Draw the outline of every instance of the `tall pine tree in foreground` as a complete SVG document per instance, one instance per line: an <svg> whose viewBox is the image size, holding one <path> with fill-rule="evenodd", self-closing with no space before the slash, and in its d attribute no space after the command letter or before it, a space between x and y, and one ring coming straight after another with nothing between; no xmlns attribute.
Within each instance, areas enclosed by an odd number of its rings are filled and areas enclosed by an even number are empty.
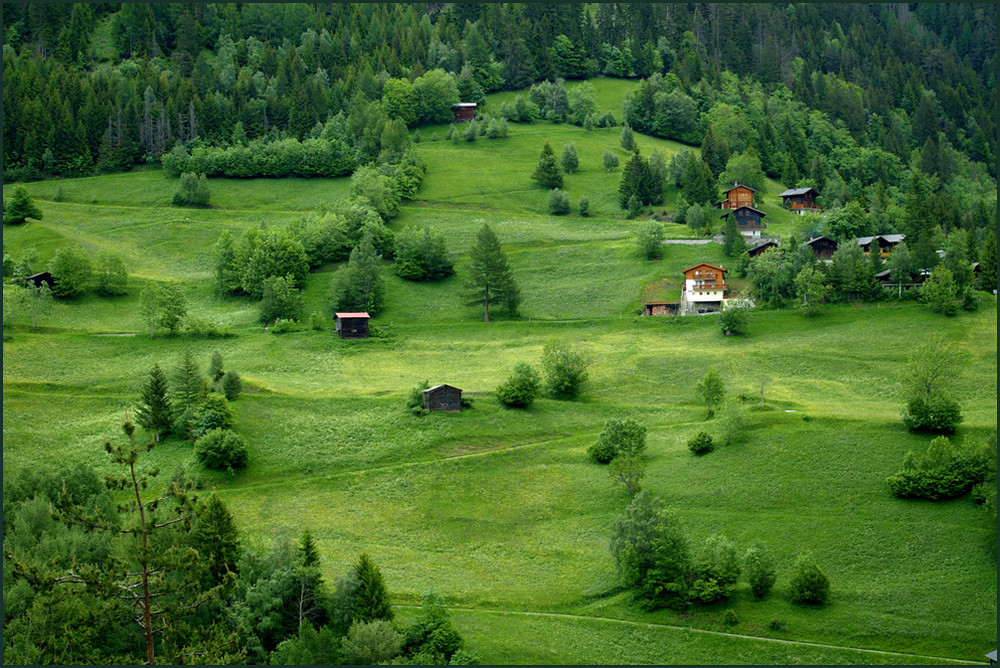
<svg viewBox="0 0 1000 668"><path fill-rule="evenodd" d="M392 621L394 613L389 602L389 595L380 570L376 564L366 553L362 553L354 567L358 585L354 596L353 619L357 622L369 622L380 619Z"/></svg>
<svg viewBox="0 0 1000 668"><path fill-rule="evenodd" d="M167 376L157 363L151 370L147 381L141 391L141 402L136 411L136 421L146 429L152 432L154 442L158 442L161 435L169 434L171 430L173 414L173 407L168 394L169 390Z"/></svg>
<svg viewBox="0 0 1000 668"><path fill-rule="evenodd" d="M484 322L489 322L489 308L491 302L501 304L510 314L515 314L520 301L520 291L512 276L506 256L502 250L498 239L488 225L484 224L477 234L477 239L470 252L471 260L469 271L467 305L472 306L484 305Z"/></svg>

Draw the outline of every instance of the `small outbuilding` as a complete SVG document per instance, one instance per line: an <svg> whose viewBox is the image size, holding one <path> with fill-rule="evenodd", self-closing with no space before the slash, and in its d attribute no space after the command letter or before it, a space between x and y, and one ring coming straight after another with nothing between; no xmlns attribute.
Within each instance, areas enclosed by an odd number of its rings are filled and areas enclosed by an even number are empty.
<svg viewBox="0 0 1000 668"><path fill-rule="evenodd" d="M796 213L801 214L807 211L819 212L821 210L816 203L816 199L819 195L818 191L810 187L805 188L789 189L779 194L782 199L784 205Z"/></svg>
<svg viewBox="0 0 1000 668"><path fill-rule="evenodd" d="M369 335L369 329L368 325L370 317L367 312L339 312L335 314L336 331L340 338L367 338Z"/></svg>
<svg viewBox="0 0 1000 668"><path fill-rule="evenodd" d="M458 388L445 384L440 384L423 391L423 407L429 411L438 411L461 412L462 390Z"/></svg>
<svg viewBox="0 0 1000 668"><path fill-rule="evenodd" d="M680 308L680 301L656 301L645 303L642 315L648 316L678 315Z"/></svg>
<svg viewBox="0 0 1000 668"><path fill-rule="evenodd" d="M454 116L454 122L470 122L474 120L477 107L477 103L471 102L461 102L452 105Z"/></svg>
<svg viewBox="0 0 1000 668"><path fill-rule="evenodd" d="M750 258L757 257L769 249L778 247L778 243L773 238L749 248L746 252Z"/></svg>
<svg viewBox="0 0 1000 668"><path fill-rule="evenodd" d="M24 285L27 286L31 285L36 288L40 288L42 284L46 284L51 290L54 286L54 279L51 273L46 271L29 276L24 279ZM14 283L19 279L12 279L10 283Z"/></svg>
<svg viewBox="0 0 1000 668"><path fill-rule="evenodd" d="M881 257L885 258L889 256L896 245L905 239L905 235L901 234L887 234L865 237L860 237L856 239L857 243L861 246L864 253L869 256L873 242L877 246Z"/></svg>

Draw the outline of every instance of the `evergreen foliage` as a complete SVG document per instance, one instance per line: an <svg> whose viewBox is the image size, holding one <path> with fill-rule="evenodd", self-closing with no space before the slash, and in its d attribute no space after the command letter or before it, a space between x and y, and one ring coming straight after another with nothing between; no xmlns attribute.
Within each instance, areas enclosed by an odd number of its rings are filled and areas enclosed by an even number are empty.
<svg viewBox="0 0 1000 668"><path fill-rule="evenodd" d="M575 143L571 142L565 146L564 146L561 157L561 165L564 172L570 174L579 167L579 160L576 148Z"/></svg>
<svg viewBox="0 0 1000 668"><path fill-rule="evenodd" d="M217 494L211 493L199 513L192 536L192 541L199 553L199 556L207 561L209 571L215 582L222 583L227 573L235 573L240 552L240 537L233 516L228 507Z"/></svg>
<svg viewBox="0 0 1000 668"><path fill-rule="evenodd" d="M469 276L467 284L467 296L466 305L471 306L484 305L484 322L488 322L490 303L498 304L511 314L515 314L521 298L519 289L512 275L506 256L501 248L499 240L488 225L484 224L477 234L476 241L470 251Z"/></svg>
<svg viewBox="0 0 1000 668"><path fill-rule="evenodd" d="M603 152L602 158L603 166L609 173L619 166L619 157L607 149Z"/></svg>
<svg viewBox="0 0 1000 668"><path fill-rule="evenodd" d="M361 553L354 567L354 573L358 583L358 587L353 597L353 618L356 623L369 623L377 620L392 621L394 614L389 599L388 591L379 568L367 553Z"/></svg>
<svg viewBox="0 0 1000 668"><path fill-rule="evenodd" d="M789 587L789 596L793 603L801 605L823 605L829 599L830 585L828 577L823 573L815 562L813 555L809 552L804 552L797 557Z"/></svg>
<svg viewBox="0 0 1000 668"><path fill-rule="evenodd" d="M237 469L245 467L247 460L248 448L243 438L228 428L218 427L207 430L198 437L194 446L195 455L204 466L211 469Z"/></svg>
<svg viewBox="0 0 1000 668"><path fill-rule="evenodd" d="M156 363L151 370L147 382L143 385L140 395L140 402L136 409L136 422L153 434L153 442L158 441L161 435L169 434L172 428L173 414L173 408L169 396L169 387L166 373Z"/></svg>
<svg viewBox="0 0 1000 668"><path fill-rule="evenodd" d="M23 224L28 217L37 220L42 220L42 213L39 208L35 205L27 189L22 185L17 185L13 188L13 192L10 200L3 203L3 224L8 225L16 225Z"/></svg>
<svg viewBox="0 0 1000 668"><path fill-rule="evenodd" d="M334 276L332 290L333 311L366 312L373 316L381 312L385 304L385 286L381 275L380 258L376 251L371 234L366 234L361 243L352 250L346 267L342 267Z"/></svg>
<svg viewBox="0 0 1000 668"><path fill-rule="evenodd" d="M714 443L711 435L704 431L700 431L688 440L687 445L693 454L698 455L706 454L714 449Z"/></svg>
<svg viewBox="0 0 1000 668"><path fill-rule="evenodd" d="M563 176L550 145L547 141L542 149L536 169L531 178L538 182L540 185L549 190L563 187Z"/></svg>
<svg viewBox="0 0 1000 668"><path fill-rule="evenodd" d="M223 359L221 355L218 351L213 351L210 360L208 372L209 379L213 382L218 382L223 376L225 372L224 370Z"/></svg>
<svg viewBox="0 0 1000 668"><path fill-rule="evenodd" d="M242 391L242 382L238 373L234 370L230 370L225 373L220 382L223 393L228 401L234 401Z"/></svg>
<svg viewBox="0 0 1000 668"><path fill-rule="evenodd" d="M723 226L723 251L728 258L737 258L745 252L747 246L746 241L739 230L735 216L731 215L726 218L726 221Z"/></svg>
<svg viewBox="0 0 1000 668"><path fill-rule="evenodd" d="M570 211L570 199L568 193L562 190L554 189L549 192L547 204L549 213L553 215L567 215Z"/></svg>
<svg viewBox="0 0 1000 668"><path fill-rule="evenodd" d="M447 250L443 236L426 227L421 230L415 227L407 227L395 236L395 249L394 272L402 278L413 281L438 280L454 274L454 267Z"/></svg>

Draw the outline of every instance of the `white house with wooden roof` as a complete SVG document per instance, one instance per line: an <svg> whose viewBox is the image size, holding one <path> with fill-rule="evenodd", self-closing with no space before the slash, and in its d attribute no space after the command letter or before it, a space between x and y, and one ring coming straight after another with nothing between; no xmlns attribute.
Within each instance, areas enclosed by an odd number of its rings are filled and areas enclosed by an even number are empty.
<svg viewBox="0 0 1000 668"><path fill-rule="evenodd" d="M685 278L681 299L681 314L704 313L716 312L722 309L725 293L728 288L725 282L726 270L721 267L704 262L683 270Z"/></svg>

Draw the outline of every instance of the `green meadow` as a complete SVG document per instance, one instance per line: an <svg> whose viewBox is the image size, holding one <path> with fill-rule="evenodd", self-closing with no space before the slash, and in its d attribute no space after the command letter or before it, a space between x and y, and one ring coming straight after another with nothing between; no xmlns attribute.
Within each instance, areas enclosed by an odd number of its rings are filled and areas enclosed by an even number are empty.
<svg viewBox="0 0 1000 668"><path fill-rule="evenodd" d="M225 499L250 543L311 528L330 582L365 550L377 559L402 616L429 590L444 595L459 631L488 663L924 663L979 660L996 644L996 557L985 513L968 498L936 503L895 499L884 484L909 450L923 451L931 438L908 433L900 424L902 369L913 351L931 336L944 335L962 360L956 391L966 417L956 438L982 438L996 429L996 304L948 319L914 302L829 307L808 320L793 310L756 312L746 337L724 337L713 317L639 318L644 298L678 299L682 269L700 261L729 264L719 245L665 245L661 260L643 261L633 253L638 221L626 220L617 205L618 178L600 165L604 149L619 153L619 129L592 130L542 123L510 126L509 139L444 142L445 127L423 129L417 149L429 168L421 189L389 227L428 226L444 234L459 275L437 283L409 283L386 271L387 309L375 319L379 337L345 342L332 334L327 295L336 264L310 274L304 308L327 316L327 329L275 335L260 328L255 303L213 294L211 248L222 231L287 223L350 192L348 179L211 180L213 209L180 209L168 205L178 182L159 170L27 184L45 218L3 231L5 251L15 256L33 245L43 265L65 243L121 252L130 271L130 295L112 300L90 295L57 304L37 333L17 324L3 344L3 463L7 473L79 460L108 471L101 439L117 437L121 410L137 401L139 388L153 363L172 367L189 348L205 368L213 350L243 377L246 390L234 404L238 429L250 443L250 465L237 475L200 470L189 444L171 437L148 456L168 474L185 464ZM760 602L743 586L729 602L682 612L638 610L619 583L609 548L610 526L629 501L585 452L609 418L633 416L648 427L648 473L642 485L676 509L695 548L713 533L725 533L742 549L764 540L780 564L775 592ZM578 401L539 400L528 410L504 409L492 393L519 360L538 364L546 341L571 344L589 359L589 379ZM488 222L503 244L524 297L520 316L483 323L481 311L463 305L464 260L477 230ZM177 281L190 301L190 313L231 330L230 339L148 337L139 318L138 291L150 281ZM704 457L692 457L685 443L697 430L721 431L695 398L694 385L710 367L720 370L730 394L744 396L752 419L741 439ZM568 217L546 215L546 192L529 178L545 140L558 152L572 140L580 153L580 170L564 178L574 206ZM831 580L831 603L817 609L793 606L784 594L795 555L809 549ZM475 406L458 414L411 415L403 406L409 389L423 379L463 387ZM770 181L762 202L771 234L788 235L805 224L777 204L782 185ZM623 82L599 80L598 106L616 110ZM670 158L682 145L637 135L644 155L656 147ZM666 223L668 239L689 237L683 226ZM576 214L581 195L590 198L592 217ZM740 620L734 627L722 621L728 609Z"/></svg>

